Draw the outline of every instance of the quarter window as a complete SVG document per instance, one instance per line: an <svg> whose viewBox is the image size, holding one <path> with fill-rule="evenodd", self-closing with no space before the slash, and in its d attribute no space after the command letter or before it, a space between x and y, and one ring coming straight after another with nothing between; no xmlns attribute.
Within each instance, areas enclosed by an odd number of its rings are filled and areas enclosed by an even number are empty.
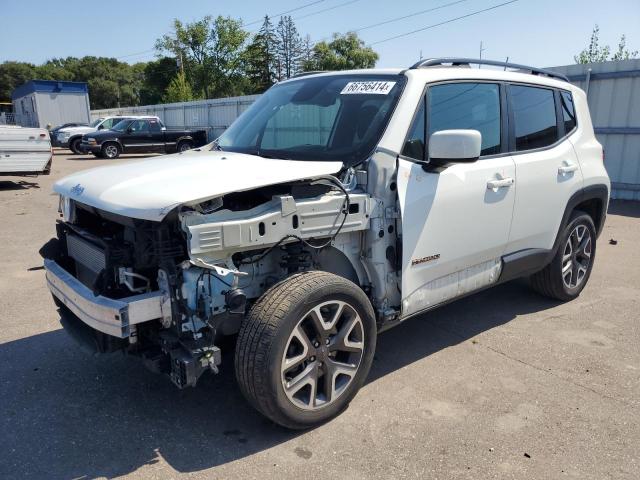
<svg viewBox="0 0 640 480"><path fill-rule="evenodd" d="M529 150L548 146L558 141L558 131L553 90L542 88L514 85L510 86L510 94L515 126L516 151Z"/></svg>
<svg viewBox="0 0 640 480"><path fill-rule="evenodd" d="M575 110L571 93L563 91L560 92L561 95L562 109L565 135L569 134L576 126L576 121Z"/></svg>
<svg viewBox="0 0 640 480"><path fill-rule="evenodd" d="M482 136L481 155L490 155L500 153L501 149L500 92L499 85L488 83L454 83L434 86L429 88L429 105L428 132L429 136L437 131L453 129L470 129L479 131Z"/></svg>
<svg viewBox="0 0 640 480"><path fill-rule="evenodd" d="M425 159L425 121L426 115L425 102L423 97L420 104L420 107L415 117L408 136L405 142L402 152L403 155L414 159L423 160Z"/></svg>

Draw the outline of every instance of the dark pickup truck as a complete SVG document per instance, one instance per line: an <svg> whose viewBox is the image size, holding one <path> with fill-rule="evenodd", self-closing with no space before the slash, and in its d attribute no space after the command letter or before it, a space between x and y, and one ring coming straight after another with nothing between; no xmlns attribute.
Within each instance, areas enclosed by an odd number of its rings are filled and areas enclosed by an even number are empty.
<svg viewBox="0 0 640 480"><path fill-rule="evenodd" d="M115 159L122 153L171 153L184 151L201 146L207 143L207 130L168 130L157 117L124 119L109 130L93 132L83 135L80 150L86 152L90 152L98 157L111 159Z"/></svg>

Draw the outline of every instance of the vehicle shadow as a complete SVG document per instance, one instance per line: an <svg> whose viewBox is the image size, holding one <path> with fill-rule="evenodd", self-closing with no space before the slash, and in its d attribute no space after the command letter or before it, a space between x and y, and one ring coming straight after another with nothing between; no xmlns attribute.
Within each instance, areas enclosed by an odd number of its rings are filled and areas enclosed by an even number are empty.
<svg viewBox="0 0 640 480"><path fill-rule="evenodd" d="M116 477L132 472L145 465L163 461L179 472L194 472L241 459L293 439L301 433L288 431L269 422L247 405L235 383L232 352L226 353L220 375L205 377L195 389L179 391L164 378L150 373L137 361L120 356L92 357L81 352L63 331L57 330L0 345L1 383L0 410L0 478L75 478ZM548 309L557 304L532 293L525 285L516 282L497 287L461 300L426 315L421 315L379 336L377 352L368 382L373 382L433 353L465 341L484 331L503 325L519 315ZM359 402L357 396L351 408Z"/></svg>
<svg viewBox="0 0 640 480"><path fill-rule="evenodd" d="M33 189L39 189L40 187L38 183L21 180L0 180L0 191L20 190Z"/></svg>

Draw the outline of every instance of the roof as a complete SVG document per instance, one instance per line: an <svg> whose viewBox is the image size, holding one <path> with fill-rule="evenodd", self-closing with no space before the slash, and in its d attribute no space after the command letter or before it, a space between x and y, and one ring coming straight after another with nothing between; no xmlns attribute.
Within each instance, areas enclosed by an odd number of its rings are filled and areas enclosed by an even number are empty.
<svg viewBox="0 0 640 480"><path fill-rule="evenodd" d="M59 93L88 93L88 87L86 82L59 81L51 80L32 80L16 88L12 93L12 100L14 100L34 92Z"/></svg>

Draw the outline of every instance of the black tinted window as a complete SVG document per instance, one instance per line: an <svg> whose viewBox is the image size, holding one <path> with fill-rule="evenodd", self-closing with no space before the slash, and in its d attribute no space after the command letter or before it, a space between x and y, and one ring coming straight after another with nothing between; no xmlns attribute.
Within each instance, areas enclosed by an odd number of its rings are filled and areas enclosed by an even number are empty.
<svg viewBox="0 0 640 480"><path fill-rule="evenodd" d="M410 131L403 148L402 154L408 157L421 160L425 160L425 115L426 117L425 102L423 99L412 125Z"/></svg>
<svg viewBox="0 0 640 480"><path fill-rule="evenodd" d="M481 155L489 155L499 153L501 144L500 99L499 88L498 84L480 83L459 83L453 84L437 85L429 89L429 109L428 132L429 136L437 131L453 129L470 129L479 131L482 136Z"/></svg>
<svg viewBox="0 0 640 480"><path fill-rule="evenodd" d="M539 148L553 144L558 138L554 97L553 91L549 89L513 85L511 89L511 100L514 114L516 145L517 151Z"/></svg>
<svg viewBox="0 0 640 480"><path fill-rule="evenodd" d="M157 132L161 131L161 127L160 123L156 120L150 120L149 122L150 126L150 130L153 132Z"/></svg>
<svg viewBox="0 0 640 480"><path fill-rule="evenodd" d="M569 134L576 126L576 119L574 106L572 97L571 93L562 91L561 94L562 110L564 126L565 130L565 134Z"/></svg>
<svg viewBox="0 0 640 480"><path fill-rule="evenodd" d="M135 120L129 125L129 129L133 132L135 133L144 132L148 132L149 130L149 122L146 120Z"/></svg>

